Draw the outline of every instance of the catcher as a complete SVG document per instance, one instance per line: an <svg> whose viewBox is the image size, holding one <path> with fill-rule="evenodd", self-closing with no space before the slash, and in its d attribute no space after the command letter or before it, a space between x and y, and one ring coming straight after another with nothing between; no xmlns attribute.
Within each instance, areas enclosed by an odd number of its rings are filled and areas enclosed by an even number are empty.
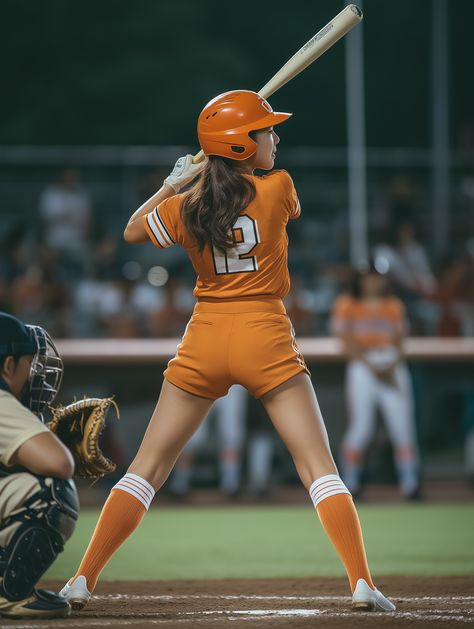
<svg viewBox="0 0 474 629"><path fill-rule="evenodd" d="M13 316L0 312L0 617L37 619L69 616L70 606L65 599L52 592L35 588L37 582L54 561L74 531L79 509L78 495L72 478L76 466L76 476L98 477L114 469L114 465L103 456L98 446L98 437L103 426L105 415L113 400L87 399L53 411L53 418L48 426L43 423L43 412L54 401L61 383L63 364L55 345L45 330L38 326L26 325Z"/></svg>

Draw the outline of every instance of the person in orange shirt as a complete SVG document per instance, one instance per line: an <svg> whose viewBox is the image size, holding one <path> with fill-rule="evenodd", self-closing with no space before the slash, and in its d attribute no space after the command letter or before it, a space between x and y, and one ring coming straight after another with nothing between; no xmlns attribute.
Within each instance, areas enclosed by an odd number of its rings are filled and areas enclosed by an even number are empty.
<svg viewBox="0 0 474 629"><path fill-rule="evenodd" d="M401 494L408 499L418 499L420 494L418 468L418 457L415 434L412 390L409 373L403 355L402 342L406 332L405 310L401 301L390 294L386 277L377 272L373 265L367 271L355 273L350 294L340 296L333 305L332 320L332 330L342 340L348 361L346 380L346 392L349 420L349 426L343 438L341 453L342 478L353 495L360 493L364 454L375 431L376 409L380 407L394 450Z"/></svg>
<svg viewBox="0 0 474 629"><path fill-rule="evenodd" d="M178 244L185 248L197 274L195 292L197 303L175 357L169 362L158 403L138 452L126 475L116 484L106 502L89 545L78 570L61 591L75 610L87 604L101 571L114 552L137 527L157 491L166 480L180 452L208 412L214 400L225 395L232 384L240 384L261 401L273 423L291 453L302 482L308 490L323 526L347 570L354 607L367 610L394 611L394 605L375 588L369 571L359 520L350 494L339 476L330 451L327 434L305 362L296 344L294 332L282 301L290 286L287 262L287 222L300 216L300 204L290 175L282 170L272 171L279 139L273 127L287 120L291 114L274 112L268 102L254 92L239 90L219 95L207 104L198 119L198 137L206 158L203 163L193 164L191 155L179 159L163 186L131 216L124 234L128 243L152 242L159 250ZM266 176L255 176L255 169L270 171Z"/></svg>

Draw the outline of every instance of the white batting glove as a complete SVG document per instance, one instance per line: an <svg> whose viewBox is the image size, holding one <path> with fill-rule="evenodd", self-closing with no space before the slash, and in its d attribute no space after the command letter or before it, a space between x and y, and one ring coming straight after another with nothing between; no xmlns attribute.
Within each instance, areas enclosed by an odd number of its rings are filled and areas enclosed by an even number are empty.
<svg viewBox="0 0 474 629"><path fill-rule="evenodd" d="M193 156L189 154L179 158L176 162L172 171L169 176L164 179L164 182L173 188L178 193L181 189L187 185L200 173L204 166L204 160L195 164L193 162Z"/></svg>

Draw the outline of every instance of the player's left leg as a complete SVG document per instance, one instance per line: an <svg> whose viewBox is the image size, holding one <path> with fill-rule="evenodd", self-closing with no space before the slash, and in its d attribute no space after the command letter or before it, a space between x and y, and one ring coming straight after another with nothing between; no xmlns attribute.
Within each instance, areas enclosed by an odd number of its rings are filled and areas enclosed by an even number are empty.
<svg viewBox="0 0 474 629"><path fill-rule="evenodd" d="M356 608L392 611L396 608L374 587L368 566L359 519L350 493L340 479L330 450L328 437L311 381L307 373L300 373L274 389L262 397L262 401L275 427L290 451L301 480L309 492L323 526L346 569L353 595L353 603Z"/></svg>
<svg viewBox="0 0 474 629"><path fill-rule="evenodd" d="M211 406L212 400L196 396L186 392L165 380L161 392L158 402L138 452L127 473L113 488L103 508L91 540L76 574L61 591L70 603L73 609L81 609L88 601L102 570L116 551L138 526L146 512L156 491L163 485L184 445L199 425Z"/></svg>

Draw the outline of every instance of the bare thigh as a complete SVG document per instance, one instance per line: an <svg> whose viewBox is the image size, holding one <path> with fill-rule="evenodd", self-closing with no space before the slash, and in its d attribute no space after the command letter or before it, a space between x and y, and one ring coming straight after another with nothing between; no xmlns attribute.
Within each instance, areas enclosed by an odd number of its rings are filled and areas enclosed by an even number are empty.
<svg viewBox="0 0 474 629"><path fill-rule="evenodd" d="M327 433L314 390L309 376L305 373L300 373L262 397L261 400L272 422L292 456L299 475L305 487L309 489L314 480L328 474L338 474L330 449Z"/></svg>
<svg viewBox="0 0 474 629"><path fill-rule="evenodd" d="M181 451L208 412L214 400L193 396L164 379L159 399L137 454L128 471L139 475L152 484L156 491L162 486L172 469Z"/></svg>

